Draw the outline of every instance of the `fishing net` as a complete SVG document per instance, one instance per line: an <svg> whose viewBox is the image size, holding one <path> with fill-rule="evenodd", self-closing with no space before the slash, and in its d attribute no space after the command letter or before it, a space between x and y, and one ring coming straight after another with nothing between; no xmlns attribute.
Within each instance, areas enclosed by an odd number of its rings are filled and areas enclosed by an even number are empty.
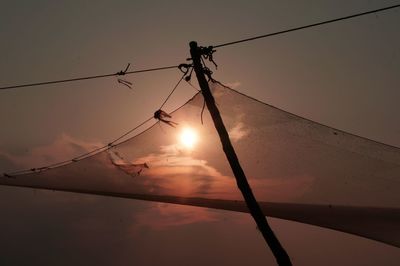
<svg viewBox="0 0 400 266"><path fill-rule="evenodd" d="M337 130L297 116L251 98L213 81L210 86L241 163L254 193L266 215L321 226L370 238L400 247L400 196L399 190L400 166L400 149ZM201 94L197 94L183 106L169 115L165 114L163 119L135 137L87 158L51 169L35 169L29 174L1 177L0 183L4 185L51 189L182 204L246 212L247 210L221 146L220 141L208 112L202 112L203 99Z"/></svg>

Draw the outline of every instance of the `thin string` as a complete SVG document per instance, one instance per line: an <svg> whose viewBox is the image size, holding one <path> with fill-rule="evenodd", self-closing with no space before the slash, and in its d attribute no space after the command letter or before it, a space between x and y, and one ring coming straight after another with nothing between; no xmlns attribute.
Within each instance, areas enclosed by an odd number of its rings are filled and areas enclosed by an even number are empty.
<svg viewBox="0 0 400 266"><path fill-rule="evenodd" d="M188 73L184 73L177 83L171 91L164 101L161 105L159 109L160 110L162 109L172 95L175 91L179 85L186 75Z"/></svg>

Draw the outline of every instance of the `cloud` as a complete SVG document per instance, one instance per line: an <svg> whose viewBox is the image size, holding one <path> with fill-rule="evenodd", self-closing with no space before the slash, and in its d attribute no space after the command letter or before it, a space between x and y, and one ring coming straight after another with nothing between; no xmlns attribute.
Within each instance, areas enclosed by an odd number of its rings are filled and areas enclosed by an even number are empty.
<svg viewBox="0 0 400 266"><path fill-rule="evenodd" d="M179 149L180 148L175 144L159 147L159 153L152 153L121 164L117 163L117 158L113 163L127 174L127 165L131 164L133 170L137 170L139 164L146 164L147 168L142 168L142 170L135 180L135 189L143 193L149 193L161 195L171 195L197 197L212 197L217 198L223 195L231 195L230 199L236 197L236 184L234 178L222 174L216 169L208 164L207 160L201 159L196 159L191 153L187 153ZM119 156L125 156L120 151Z"/></svg>
<svg viewBox="0 0 400 266"><path fill-rule="evenodd" d="M229 135L232 140L236 142L243 138L244 137L250 134L250 130L245 128L244 123L240 122L238 122L234 127L229 130Z"/></svg>
<svg viewBox="0 0 400 266"><path fill-rule="evenodd" d="M132 230L136 231L137 230L143 227L146 227L155 230L166 230L172 227L194 224L215 222L221 220L220 216L215 212L209 210L205 208L194 207L188 206L160 203L156 203L149 208L145 210L134 215L134 220L135 222L132 226Z"/></svg>
<svg viewBox="0 0 400 266"><path fill-rule="evenodd" d="M237 81L232 82L224 83L224 85L232 89L235 89L239 87L240 85L241 87L241 82Z"/></svg>
<svg viewBox="0 0 400 266"><path fill-rule="evenodd" d="M14 155L5 151L0 150L0 166L5 165L9 167L11 165L14 167L23 168L38 167L66 160L68 160L104 145L98 142L89 142L78 139L64 133L55 138L55 140L51 143L44 146L35 147L29 150L25 153L21 155ZM1 170L16 170L14 169L0 169ZM8 162L3 164L3 160Z"/></svg>

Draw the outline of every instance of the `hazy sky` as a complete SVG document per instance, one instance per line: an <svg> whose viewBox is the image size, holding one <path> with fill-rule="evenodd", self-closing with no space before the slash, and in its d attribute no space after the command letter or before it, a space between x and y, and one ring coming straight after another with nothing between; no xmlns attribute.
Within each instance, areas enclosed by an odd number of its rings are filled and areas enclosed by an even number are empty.
<svg viewBox="0 0 400 266"><path fill-rule="evenodd" d="M1 86L32 82L117 72L131 62L131 70L184 63L189 54L188 42L195 40L201 45L208 46L400 3L399 1L371 1L91 1L1 1L0 16ZM0 264L97 265L123 265L135 263L141 265L220 265L269 265L274 261L250 218L246 215L212 210L72 194L0 187L2 241L0 245ZM400 8L390 11L244 44L218 49L214 57L219 67L214 76L217 80L234 85L236 89L265 102L321 123L389 144L400 146L400 122L398 116L400 49ZM106 143L150 116L158 108L181 74L177 69L124 77L135 85L133 91L118 84L116 78L0 91L0 152L20 157L25 162L35 156L49 155L52 146L77 143ZM296 265L397 265L400 260L399 249L368 240L306 225L272 219L272 224ZM180 105L195 92L192 88L183 84L164 109L169 110ZM66 148L66 154L57 154L57 159L70 158L75 150ZM42 154L31 153L36 147Z"/></svg>

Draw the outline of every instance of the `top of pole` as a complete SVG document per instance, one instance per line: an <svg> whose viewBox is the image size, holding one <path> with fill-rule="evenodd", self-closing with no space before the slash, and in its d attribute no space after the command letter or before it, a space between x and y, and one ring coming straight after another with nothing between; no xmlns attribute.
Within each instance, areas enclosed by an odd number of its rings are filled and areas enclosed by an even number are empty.
<svg viewBox="0 0 400 266"><path fill-rule="evenodd" d="M189 44L190 48L194 48L198 47L198 46L196 41L191 41Z"/></svg>

